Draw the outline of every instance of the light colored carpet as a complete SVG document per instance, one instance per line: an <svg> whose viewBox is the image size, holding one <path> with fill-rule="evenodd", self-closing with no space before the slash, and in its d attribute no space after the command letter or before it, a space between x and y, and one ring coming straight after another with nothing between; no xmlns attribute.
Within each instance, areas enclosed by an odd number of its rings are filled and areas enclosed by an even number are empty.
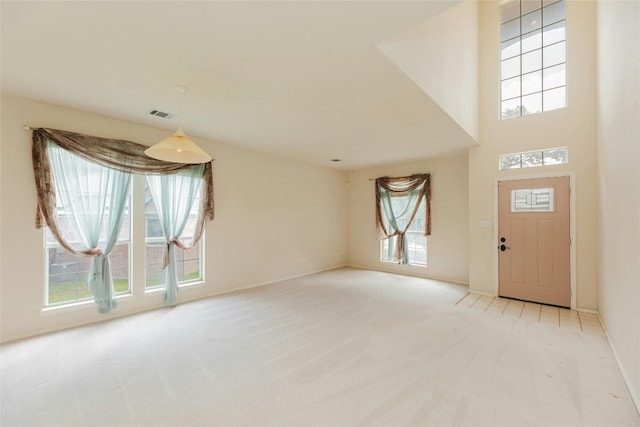
<svg viewBox="0 0 640 427"><path fill-rule="evenodd" d="M341 269L138 315L4 345L1 349L1 421L3 426L35 425L42 426L102 425L117 426L232 426L309 425L342 426L358 425L475 426L486 425L597 426L640 425L640 420L622 381L603 334L577 330L455 306L467 293L464 287L434 281L353 269Z"/></svg>

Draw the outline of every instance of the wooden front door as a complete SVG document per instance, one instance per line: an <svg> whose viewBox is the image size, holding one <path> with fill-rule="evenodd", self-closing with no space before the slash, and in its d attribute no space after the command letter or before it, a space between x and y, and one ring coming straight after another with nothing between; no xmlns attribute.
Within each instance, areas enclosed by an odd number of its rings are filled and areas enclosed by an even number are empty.
<svg viewBox="0 0 640 427"><path fill-rule="evenodd" d="M499 296L566 307L570 307L571 300L570 259L570 222L569 199L570 190L569 177L548 178L506 181L501 181L498 185L498 196L499 210L498 214Z"/></svg>

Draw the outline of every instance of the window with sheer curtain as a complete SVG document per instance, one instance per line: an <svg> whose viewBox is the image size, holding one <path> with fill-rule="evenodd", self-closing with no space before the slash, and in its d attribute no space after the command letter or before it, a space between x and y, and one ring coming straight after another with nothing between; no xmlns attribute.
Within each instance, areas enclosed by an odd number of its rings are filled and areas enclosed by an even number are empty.
<svg viewBox="0 0 640 427"><path fill-rule="evenodd" d="M431 222L430 203L431 197L430 182L431 174L421 174L405 177L385 177L376 179L375 187L376 201L376 221L379 232L381 260L401 264L425 266L427 261L427 237L431 232Z"/></svg>
<svg viewBox="0 0 640 427"><path fill-rule="evenodd" d="M145 181L145 191L144 195L145 205L145 290L153 290L163 288L165 281L163 262L165 241L157 210L146 180ZM204 235L191 249L176 248L176 267L178 284L183 285L199 282L203 279L202 263L204 247L203 245ZM190 240L195 238L197 229L197 223L200 192L196 196L196 201L190 211L188 220L182 235L185 239Z"/></svg>
<svg viewBox="0 0 640 427"><path fill-rule="evenodd" d="M139 251L142 243L137 229L132 231L131 222L144 214L145 219L144 238L145 254L144 285L145 291L153 291L162 290L165 285L165 277L164 256L166 243L164 239L155 204L149 191L146 179L142 176L134 176L133 181L143 180L145 185L144 200L144 212L131 208L132 193L128 198L120 231L117 242L110 255L115 297L131 294L133 290L131 276L135 268L132 263L133 255ZM48 228L45 232L46 271L45 276L45 306L56 306L92 300L93 297L88 287L88 277L91 258L75 255L61 246ZM204 235L191 249L176 248L176 260L177 282L179 286L183 286L198 283L204 280L203 262L204 258ZM183 239L192 240L196 235L200 193L198 193L183 234ZM59 205L58 212L58 219L60 227L65 235L71 233L64 210Z"/></svg>
<svg viewBox="0 0 640 427"><path fill-rule="evenodd" d="M407 264L412 265L423 266L427 266L427 237L424 233L426 221L426 210L425 206L426 202L424 198L419 206L415 217L407 229L405 236L407 243ZM380 260L386 262L397 262L395 255L397 251L396 246L396 239L390 238L380 240ZM391 197L391 203L395 205L394 210L400 212L403 206L409 202L408 197ZM387 227L389 226L387 221Z"/></svg>
<svg viewBox="0 0 640 427"><path fill-rule="evenodd" d="M45 237L45 255L48 260L46 276L45 305L60 305L92 299L97 303L101 313L108 313L116 307L115 295L129 293L136 284L131 282L131 261L134 253L145 250L145 233L137 234L131 224L136 217L147 217L144 209L136 210L131 202L131 179L147 179L151 201L155 208L148 221L149 226L160 230L162 234L162 260L160 269L165 271L163 282L166 301L170 305L176 305L179 282L202 280L201 247L200 243L205 219L213 219L213 184L211 163L200 165L189 165L164 162L149 158L144 153L145 146L127 141L101 138L52 129L34 129L32 150L34 174L38 196L37 227L47 226ZM191 271L185 276L177 272L184 272L186 264Z"/></svg>
<svg viewBox="0 0 640 427"><path fill-rule="evenodd" d="M200 209L200 194L202 186L202 174L205 167L201 165L191 169L180 171L171 175L146 176L147 189L155 206L155 211L160 229L162 233L166 250L163 262L164 272L164 286L167 303L174 306L177 302L177 291L179 280L179 276L183 276L184 258L180 259L178 255L184 255L184 250L192 249L198 241L201 233L199 229L198 213Z"/></svg>
<svg viewBox="0 0 640 427"><path fill-rule="evenodd" d="M48 228L45 234L45 249L47 253L47 281L46 304L51 305L88 300L98 293L108 293L101 298L105 300L111 299L109 284L94 283L96 278L109 279L113 282L113 292L118 295L130 292L130 181L128 175L101 166L76 156L52 143L48 143L48 150L57 198L56 211L60 233L74 249L75 253L65 249ZM102 268L110 270L103 273L96 272L96 263L101 260L96 256L88 257L84 253L93 249L98 249L107 257L109 265Z"/></svg>

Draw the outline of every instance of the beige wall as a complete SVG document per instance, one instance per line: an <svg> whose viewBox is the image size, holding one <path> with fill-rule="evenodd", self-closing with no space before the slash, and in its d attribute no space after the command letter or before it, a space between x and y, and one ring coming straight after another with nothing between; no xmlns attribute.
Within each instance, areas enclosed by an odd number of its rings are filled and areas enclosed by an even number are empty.
<svg viewBox="0 0 640 427"><path fill-rule="evenodd" d="M497 245L492 227L481 227L482 220L494 221L494 189L497 178L564 172L573 172L575 176L574 192L577 208L574 213L576 233L573 237L577 258L576 297L578 308L597 310L598 299L597 238L598 217L597 211L596 128L596 105L595 2L567 2L567 34L568 66L567 108L503 121L499 121L499 9L497 0L480 2L480 38L479 42L480 74L480 145L469 150L469 190L470 290L492 294L497 293L497 276L494 269L497 264ZM498 158L500 154L556 147L569 147L569 161L568 165L498 172Z"/></svg>
<svg viewBox="0 0 640 427"><path fill-rule="evenodd" d="M348 173L348 265L357 267L445 280L464 284L468 283L468 273L467 162L467 155L453 157L439 158L360 170ZM432 233L427 242L428 251L428 267L399 265L381 261L375 221L375 201L374 182L369 179L385 176L407 176L416 173L432 173Z"/></svg>
<svg viewBox="0 0 640 427"><path fill-rule="evenodd" d="M640 2L605 1L598 4L598 36L599 132L598 149L600 180L600 293L599 310L611 344L636 403L640 409L640 167L640 42Z"/></svg>
<svg viewBox="0 0 640 427"><path fill-rule="evenodd" d="M394 37L389 41L379 45L379 49L432 99L476 142L478 138L478 48L477 44L478 24L478 2L474 0L465 0L424 21L418 25Z"/></svg>
<svg viewBox="0 0 640 427"><path fill-rule="evenodd" d="M227 291L341 266L346 263L346 193L344 172L284 160L207 141L197 141L216 158L214 165L216 219L207 225L205 239L206 251L205 268L206 280L205 284L180 288L179 301L197 299ZM134 260L134 296L118 299L119 309L110 315L98 315L96 305L90 304L75 308L43 312L43 232L34 228L36 197L31 164L31 133L23 130L23 124L56 128L150 144L167 135L167 131L2 94L0 197L1 205L1 259L0 276L2 341L98 321L163 306L161 293L143 294L144 257L140 252ZM143 223L134 223L134 229L143 230Z"/></svg>

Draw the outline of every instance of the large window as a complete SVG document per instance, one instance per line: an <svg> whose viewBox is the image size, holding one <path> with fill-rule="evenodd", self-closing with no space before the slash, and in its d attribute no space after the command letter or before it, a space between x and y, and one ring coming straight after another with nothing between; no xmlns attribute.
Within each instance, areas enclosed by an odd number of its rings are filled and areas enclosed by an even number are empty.
<svg viewBox="0 0 640 427"><path fill-rule="evenodd" d="M62 305L93 300L101 313L108 313L117 307L116 296L125 293L135 295L162 283L166 305L177 305L179 283L202 281L202 244L196 245L202 235L205 219L213 219L213 187L212 164L186 164L156 161L144 154L146 146L125 140L102 138L49 128L35 128L33 132L32 156L38 203L36 228L49 227L44 234L45 285L43 301L45 306ZM149 186L146 208L159 207L157 211L145 209L145 181ZM147 262L142 259L148 249ZM194 246L191 250L177 250Z"/></svg>
<svg viewBox="0 0 640 427"><path fill-rule="evenodd" d="M60 245L47 228L45 234L46 279L46 306L54 306L94 300L88 288L88 277L91 258L71 254ZM163 288L165 282L163 267L163 260L166 246L158 220L157 213L144 177L136 175L135 180L145 180L144 204L145 228L144 244L145 248L145 278L144 285L146 290L159 289ZM110 254L111 265L115 294L120 295L131 293L131 260L134 252L139 247L136 242L141 242L142 236L132 238L131 227L132 219L131 196L124 214L123 222L116 246ZM194 283L203 280L202 264L203 236L193 248L186 250L176 248L178 279L180 285ZM197 208L193 208L182 237L185 240L191 240L196 230ZM59 210L58 219L60 227L66 235L72 232L63 213ZM134 209L133 216L142 215Z"/></svg>
<svg viewBox="0 0 640 427"><path fill-rule="evenodd" d="M88 287L88 279L92 257L88 257L75 255L69 252L60 245L47 227L45 237L46 280L46 298L45 305L49 306L74 303L93 299ZM131 197L129 196L125 209L121 228L116 245L109 255L115 295L130 293L131 237ZM75 236L74 232L64 211L58 202L58 223L63 236ZM78 243L77 238L70 237L70 242L74 247ZM104 245L104 229L100 241ZM108 208L105 221L108 221Z"/></svg>
<svg viewBox="0 0 640 427"><path fill-rule="evenodd" d="M566 107L566 37L565 0L513 0L502 3L501 9L501 119L507 119Z"/></svg>
<svg viewBox="0 0 640 427"><path fill-rule="evenodd" d="M47 227L45 234L45 255L47 271L46 297L45 306L61 305L93 300L87 283L91 258L75 255L65 250L56 240ZM145 289L160 289L165 285L163 266L165 245L158 219L158 215L145 179L145 211ZM110 256L115 295L123 295L131 292L130 267L132 252L138 248L132 248L131 235L131 197L129 197L118 241ZM193 248L184 250L176 248L176 266L178 273L178 281L180 285L198 282L203 279L202 266L203 237ZM182 237L186 240L191 239L196 231L197 210L198 202L197 200ZM63 212L59 212L58 219L61 229L67 234L72 232ZM136 179L144 179L141 175Z"/></svg>
<svg viewBox="0 0 640 427"><path fill-rule="evenodd" d="M148 184L145 179L145 214L146 234L145 238L146 246L146 270L145 289L163 288L165 281L163 267L163 262L166 246L155 205L152 199ZM176 248L176 267L179 284L193 283L202 280L201 261L201 248L204 236L194 247L186 250ZM192 239L196 230L199 201L199 195L190 215L181 238L188 241Z"/></svg>
<svg viewBox="0 0 640 427"><path fill-rule="evenodd" d="M415 217L405 234L407 245L408 265L427 266L427 237L424 233L426 222L426 210L425 205L426 201L424 198L419 207ZM396 250L396 245L397 239L393 237L381 240L380 245L380 260L386 262L397 262L394 255ZM405 208L408 202L408 196L396 196L390 198L395 212L402 212ZM385 227L389 227L388 220L384 217Z"/></svg>
<svg viewBox="0 0 640 427"><path fill-rule="evenodd" d="M91 258L71 254L59 245L48 229L45 234L46 241L45 246L46 255L47 279L46 305L66 304L88 300L94 300L88 288L88 277ZM128 207L117 243L110 255L115 294L125 294L130 292L130 221ZM59 219L62 227L65 221L63 215Z"/></svg>

